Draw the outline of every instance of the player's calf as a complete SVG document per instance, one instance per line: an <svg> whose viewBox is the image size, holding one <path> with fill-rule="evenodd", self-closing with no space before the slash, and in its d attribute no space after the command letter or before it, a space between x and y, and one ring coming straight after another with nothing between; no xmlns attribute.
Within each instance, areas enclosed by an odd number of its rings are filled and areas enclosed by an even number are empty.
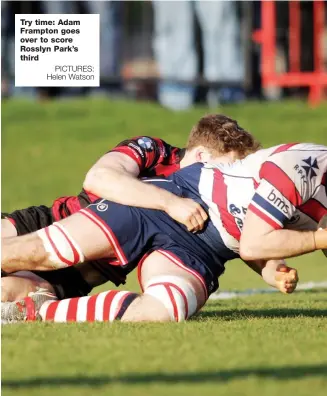
<svg viewBox="0 0 327 396"><path fill-rule="evenodd" d="M2 320L7 322L30 321L38 320L56 322L92 322L97 321L106 322L110 322L121 319L127 309L138 296L138 294L125 291L108 291L92 296L80 297L62 300L58 301L53 294L49 294L45 295L44 291L39 291L17 302L2 304Z"/></svg>

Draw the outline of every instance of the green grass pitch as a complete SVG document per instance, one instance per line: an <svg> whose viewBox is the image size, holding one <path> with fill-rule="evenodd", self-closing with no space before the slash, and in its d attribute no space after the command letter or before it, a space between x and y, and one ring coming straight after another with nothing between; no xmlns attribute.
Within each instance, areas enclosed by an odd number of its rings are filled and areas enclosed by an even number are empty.
<svg viewBox="0 0 327 396"><path fill-rule="evenodd" d="M177 324L135 324L109 323L53 325L48 323L22 324L2 327L2 391L4 396L41 396L156 395L182 395L271 396L275 395L322 396L327 392L327 289L295 293L289 297L279 294L260 295L223 301L210 301L204 310L189 322ZM176 145L183 145L191 127L207 109L199 108L185 113L173 114L155 105L93 99L40 104L20 101L2 103L2 210L7 211L32 205L49 204L57 196L78 193L86 171L96 159L124 138L137 135L159 136ZM327 144L327 105L312 110L302 103L284 102L280 103L251 103L236 107L226 107L219 110L238 119L241 125L250 130L267 146L286 142L303 141ZM238 261L227 263L227 269L221 280L221 290L238 290L265 287L259 277ZM327 262L321 252L289 261L299 269L301 282L327 280ZM130 290L139 290L133 274L126 288ZM100 290L112 287L106 284Z"/></svg>

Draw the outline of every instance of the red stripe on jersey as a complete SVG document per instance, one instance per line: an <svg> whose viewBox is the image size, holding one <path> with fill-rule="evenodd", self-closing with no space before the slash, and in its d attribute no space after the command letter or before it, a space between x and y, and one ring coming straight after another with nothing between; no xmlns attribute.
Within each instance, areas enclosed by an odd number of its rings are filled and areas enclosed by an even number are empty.
<svg viewBox="0 0 327 396"><path fill-rule="evenodd" d="M68 196L64 197L61 197L55 200L51 208L53 218L57 221L67 217L72 214L75 213L82 208L78 198L77 196Z"/></svg>
<svg viewBox="0 0 327 396"><path fill-rule="evenodd" d="M314 199L309 199L305 204L301 205L298 209L318 223L323 216L327 214L327 209L318 201Z"/></svg>
<svg viewBox="0 0 327 396"><path fill-rule="evenodd" d="M139 153L135 150L130 147L126 146L119 146L121 147L116 147L111 150L110 152L118 152L124 154L128 156L136 162L140 169L141 172L142 168L142 159Z"/></svg>
<svg viewBox="0 0 327 396"><path fill-rule="evenodd" d="M325 173L322 178L321 183L323 186L326 186L327 173Z"/></svg>
<svg viewBox="0 0 327 396"><path fill-rule="evenodd" d="M273 162L267 161L262 166L260 170L260 179L264 179L272 185L287 199L296 207L302 203L302 198L296 188L295 184L283 170L275 164Z"/></svg>
<svg viewBox="0 0 327 396"><path fill-rule="evenodd" d="M271 219L271 218L264 213L262 212L256 207L252 204L251 203L247 209L251 211L260 218L267 223L272 227L277 230L277 229L281 229L282 227Z"/></svg>
<svg viewBox="0 0 327 396"><path fill-rule="evenodd" d="M106 296L103 303L103 321L109 321L110 311L111 305L114 298L119 291L110 291Z"/></svg>
<svg viewBox="0 0 327 396"><path fill-rule="evenodd" d="M155 167L154 171L156 175L157 176L168 176L177 171L180 170L180 164L178 163L179 164L174 164L168 165L160 164Z"/></svg>
<svg viewBox="0 0 327 396"><path fill-rule="evenodd" d="M45 321L53 321L60 301L55 301L50 303L46 310Z"/></svg>
<svg viewBox="0 0 327 396"><path fill-rule="evenodd" d="M91 322L93 322L95 319L95 312L96 302L98 295L93 295L95 296L90 297L87 303L87 312L86 321Z"/></svg>
<svg viewBox="0 0 327 396"><path fill-rule="evenodd" d="M67 311L66 320L67 321L72 321L76 322L77 317L77 313L79 298L72 298L69 302Z"/></svg>
<svg viewBox="0 0 327 396"><path fill-rule="evenodd" d="M146 161L145 168L147 169L155 167L163 161L165 157L166 153L165 147L163 142L161 139L157 138L151 138L152 141L156 144L152 147L150 151L145 151L146 157Z"/></svg>
<svg viewBox="0 0 327 396"><path fill-rule="evenodd" d="M220 213L222 223L227 232L235 238L235 239L240 240L240 236L241 234L235 222L235 218L230 214L228 210L227 195L227 186L224 181L224 176L218 169L214 169L214 177L212 198L213 202L217 205Z"/></svg>
<svg viewBox="0 0 327 396"><path fill-rule="evenodd" d="M289 148L294 146L295 145L300 144L298 143L291 143L289 144L284 144L282 145L274 151L271 155L272 155L282 152L287 151Z"/></svg>

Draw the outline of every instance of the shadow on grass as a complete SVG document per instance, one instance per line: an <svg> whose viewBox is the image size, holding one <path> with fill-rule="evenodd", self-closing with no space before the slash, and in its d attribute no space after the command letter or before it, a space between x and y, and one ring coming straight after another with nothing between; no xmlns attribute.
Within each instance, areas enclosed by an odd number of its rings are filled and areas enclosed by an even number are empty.
<svg viewBox="0 0 327 396"><path fill-rule="evenodd" d="M210 318L216 318L227 321L234 320L243 320L247 318L291 318L302 317L323 318L327 318L327 309L305 309L283 308L261 309L247 309L219 310L219 308L214 310L201 312L189 320L194 320Z"/></svg>
<svg viewBox="0 0 327 396"><path fill-rule="evenodd" d="M207 372L162 373L132 373L116 377L112 376L103 376L89 377L85 376L63 377L45 377L24 379L8 380L2 379L2 387L13 389L45 387L70 386L88 386L93 387L114 384L140 385L154 383L170 384L181 383L199 384L207 382L226 382L232 380L242 379L248 377L256 377L266 379L282 380L285 381L293 379L299 379L304 377L325 376L327 373L327 364L321 365L291 366L264 368L253 368L235 369Z"/></svg>

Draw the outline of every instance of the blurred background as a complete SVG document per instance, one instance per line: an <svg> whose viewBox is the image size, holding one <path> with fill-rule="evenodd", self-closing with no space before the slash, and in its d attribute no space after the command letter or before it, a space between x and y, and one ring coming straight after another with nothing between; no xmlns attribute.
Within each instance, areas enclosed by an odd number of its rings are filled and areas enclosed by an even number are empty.
<svg viewBox="0 0 327 396"><path fill-rule="evenodd" d="M112 97L157 101L164 107L175 110L185 110L197 103L203 103L213 107L221 103L241 103L248 99L277 100L287 97L307 98L313 102L318 102L324 98L327 81L325 70L327 55L327 34L324 1L202 1L148 1L1 1L2 59L2 97L28 96L38 99L64 98L70 96L106 95ZM20 88L14 86L14 16L18 13L99 13L101 42L101 87L96 89L90 88Z"/></svg>

